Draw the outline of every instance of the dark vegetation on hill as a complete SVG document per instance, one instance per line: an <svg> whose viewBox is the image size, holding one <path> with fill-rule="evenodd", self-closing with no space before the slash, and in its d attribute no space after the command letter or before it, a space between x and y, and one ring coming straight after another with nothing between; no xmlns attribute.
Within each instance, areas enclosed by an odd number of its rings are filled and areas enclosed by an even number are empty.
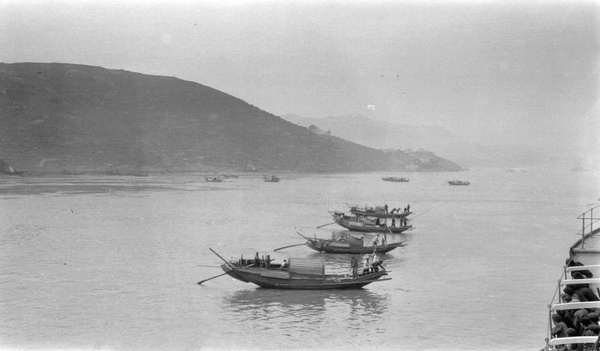
<svg viewBox="0 0 600 351"><path fill-rule="evenodd" d="M352 172L375 171L453 171L461 169L458 165L431 154L426 157L416 157L400 151L386 152L363 146L332 136L318 133L286 121L234 97L203 85L171 77L155 76L90 66L52 63L26 63L0 64L0 157L16 169L42 173L69 170L92 172L120 169L181 172L186 171L229 171Z"/></svg>

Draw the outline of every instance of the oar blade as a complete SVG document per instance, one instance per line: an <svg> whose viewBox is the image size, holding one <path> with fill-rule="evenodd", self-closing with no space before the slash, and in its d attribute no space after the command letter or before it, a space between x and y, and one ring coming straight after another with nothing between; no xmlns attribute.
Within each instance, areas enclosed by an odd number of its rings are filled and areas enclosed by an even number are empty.
<svg viewBox="0 0 600 351"><path fill-rule="evenodd" d="M334 224L337 222L333 222L329 223L315 227L318 228L319 228L330 225Z"/></svg>
<svg viewBox="0 0 600 351"><path fill-rule="evenodd" d="M223 273L218 275L207 279L199 281L197 284L198 285L202 285L202 283L203 283L210 280L220 277L227 274L228 273Z"/></svg>

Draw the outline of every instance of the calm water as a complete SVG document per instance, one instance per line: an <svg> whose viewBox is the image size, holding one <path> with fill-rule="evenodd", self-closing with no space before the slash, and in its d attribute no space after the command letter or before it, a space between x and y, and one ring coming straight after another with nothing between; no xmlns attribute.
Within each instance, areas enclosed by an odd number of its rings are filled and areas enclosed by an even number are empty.
<svg viewBox="0 0 600 351"><path fill-rule="evenodd" d="M540 350L546 336L547 312L568 248L581 226L576 217L600 197L599 176L593 173L529 169L525 171L484 170L459 173L408 174L410 183L381 182L382 174L285 176L281 183L264 183L260 177L245 177L207 184L200 175L133 177L81 177L0 179L0 348L5 349L216 350L271 350L294 349L343 350L357 349L398 350ZM333 271L349 272L349 257L319 254L303 246L272 252L275 248L304 242L296 232L326 237L338 226L315 227L332 222L327 210L347 210L346 204L387 204L391 207L412 205L415 230L408 237L409 245L383 256L392 280L376 283L355 291L279 291L262 289L224 276L198 286L195 282L220 274L220 259L209 251L209 246L228 259L268 252L279 261L287 257L323 257ZM470 187L448 186L445 181L456 178L472 181Z"/></svg>

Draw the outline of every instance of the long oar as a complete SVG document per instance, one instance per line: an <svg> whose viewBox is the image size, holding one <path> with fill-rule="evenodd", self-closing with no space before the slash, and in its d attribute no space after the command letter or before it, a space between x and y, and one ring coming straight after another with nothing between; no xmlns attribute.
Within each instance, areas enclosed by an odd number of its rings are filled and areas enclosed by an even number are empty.
<svg viewBox="0 0 600 351"><path fill-rule="evenodd" d="M295 232L303 238L310 241L312 240L310 238L306 237L300 233L299 232Z"/></svg>
<svg viewBox="0 0 600 351"><path fill-rule="evenodd" d="M208 281L227 274L228 273L222 273L222 274L206 279L198 282L197 284L200 285L204 282Z"/></svg>
<svg viewBox="0 0 600 351"><path fill-rule="evenodd" d="M336 224L336 222L332 222L330 223L318 226L315 228L319 228L333 224Z"/></svg>
<svg viewBox="0 0 600 351"><path fill-rule="evenodd" d="M231 268L233 268L233 266L226 260L217 253L211 248L208 249L211 251L221 259Z"/></svg>
<svg viewBox="0 0 600 351"><path fill-rule="evenodd" d="M283 249L297 246L302 246L306 244L304 243L300 243L302 244L298 244L286 246L275 249L272 251L278 251Z"/></svg>

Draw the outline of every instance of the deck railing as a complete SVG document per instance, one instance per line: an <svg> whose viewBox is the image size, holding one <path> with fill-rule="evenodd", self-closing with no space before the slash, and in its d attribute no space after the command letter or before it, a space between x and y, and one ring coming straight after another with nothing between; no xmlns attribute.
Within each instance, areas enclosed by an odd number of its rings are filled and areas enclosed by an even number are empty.
<svg viewBox="0 0 600 351"><path fill-rule="evenodd" d="M596 337L586 337L552 338L552 314L559 310L578 308L600 308L600 302L596 301L591 302L569 303L563 300L561 292L562 287L566 285L586 283L591 283L597 285L600 279L596 278L588 279L569 279L569 275L573 272L583 270L596 270L600 265L590 265L586 266L578 266L572 267L564 266L553 297L550 305L548 305L548 333L546 339L546 346L545 350L555 350L554 346L575 343L593 343L593 350L597 351L600 340L600 336ZM581 249L585 248L585 241L586 235L596 232L600 232L600 228L597 224L595 229L594 224L600 221L600 217L594 217L594 210L600 214L600 204L595 204L594 206L582 214L577 218L582 220L582 229L576 234L581 236Z"/></svg>
<svg viewBox="0 0 600 351"><path fill-rule="evenodd" d="M600 204L598 204L582 214L577 218L582 220L582 228L577 234L582 236L581 243L581 248L585 248L585 235L594 232L594 224L599 221L600 221L600 217L594 217L594 210L599 208ZM596 211L600 213L600 209ZM596 228L597 231L600 228ZM587 226L586 224L587 221Z"/></svg>

